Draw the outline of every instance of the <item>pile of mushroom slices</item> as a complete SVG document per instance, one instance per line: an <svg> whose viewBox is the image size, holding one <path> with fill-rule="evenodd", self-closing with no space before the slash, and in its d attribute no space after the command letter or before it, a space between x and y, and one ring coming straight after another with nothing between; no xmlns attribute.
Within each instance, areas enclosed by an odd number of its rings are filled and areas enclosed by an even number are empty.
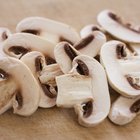
<svg viewBox="0 0 140 140"><path fill-rule="evenodd" d="M113 12L109 10L104 10L97 17L100 26L91 24L86 26L80 31L80 35L71 26L55 21L40 17L30 17L22 20L16 27L16 33L11 34L9 30L5 28L0 28L0 115L13 106L13 112L19 115L28 116L34 113L38 107L46 108L50 108L56 105L63 108L73 108L78 118L78 122L82 125L88 127L92 127L100 123L108 116L112 122L122 125L132 121L139 112L140 106L140 70L139 72L140 51L139 47L140 41L140 31L137 27L133 27L130 23L126 23L118 16ZM113 103L111 108L109 89L108 86L107 77L111 87L120 94L120 97ZM115 37L119 40L114 40Z"/></svg>

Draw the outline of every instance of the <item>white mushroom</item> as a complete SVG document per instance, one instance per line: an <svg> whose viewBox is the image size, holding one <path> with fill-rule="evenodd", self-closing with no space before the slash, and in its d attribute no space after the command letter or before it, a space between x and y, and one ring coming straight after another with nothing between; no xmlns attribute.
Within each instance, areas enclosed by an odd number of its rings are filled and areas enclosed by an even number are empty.
<svg viewBox="0 0 140 140"><path fill-rule="evenodd" d="M114 123L118 125L124 125L130 123L140 112L139 113L140 107L140 97L139 97L132 99L126 98L122 96L120 96L113 104L110 111L109 115L109 119Z"/></svg>
<svg viewBox="0 0 140 140"><path fill-rule="evenodd" d="M56 21L41 17L29 17L24 19L17 25L16 30L18 32L25 32L33 34L38 35L56 44L57 43L61 41L66 41L70 43L71 44L73 44L79 40L80 38L77 32L71 27L70 26Z"/></svg>
<svg viewBox="0 0 140 140"><path fill-rule="evenodd" d="M103 31L103 29L101 29L101 27L97 25L92 24L88 24L90 25L87 25L81 29L80 34L81 38L83 38L90 34L91 34L96 31Z"/></svg>
<svg viewBox="0 0 140 140"><path fill-rule="evenodd" d="M0 56L3 56L1 57L5 56L6 56L6 55L3 50L3 43L11 34L10 30L6 28L2 27L0 27Z"/></svg>
<svg viewBox="0 0 140 140"><path fill-rule="evenodd" d="M107 81L104 69L103 68L96 60L90 57L84 55L80 55L80 56L75 57L73 61L73 67L69 74L61 75L63 76L58 76L56 77L56 81L58 86L58 90L57 105L63 107L74 107L75 111L76 112L78 116L78 120L81 125L88 127L94 126L102 122L107 116L109 112L110 106L110 100L108 88Z"/></svg>
<svg viewBox="0 0 140 140"><path fill-rule="evenodd" d="M106 41L106 37L102 32L98 31L94 31L93 33L90 33L80 40L79 42L75 43L73 47L80 52L85 55L92 56L90 57L95 57L99 52L101 48L101 47Z"/></svg>
<svg viewBox="0 0 140 140"><path fill-rule="evenodd" d="M34 51L29 53L28 53L24 55L21 59L21 61L25 63L32 72L32 73L37 81L40 88L40 94L41 96L39 104L40 107L47 108L54 106L56 103L57 90L57 86L55 80L55 76L62 75L62 72L59 67L58 64L46 65L45 58L40 52L36 52Z"/></svg>
<svg viewBox="0 0 140 140"><path fill-rule="evenodd" d="M66 73L70 71L72 67L72 62L75 57L81 54L80 52L79 52L67 42L61 42L57 44L54 50L54 53L56 61L59 65L61 69L63 72L64 73Z"/></svg>
<svg viewBox="0 0 140 140"><path fill-rule="evenodd" d="M100 58L101 58L101 62L104 66L107 74L110 85L118 92L123 95L129 97L135 97L140 95L140 57L135 50L131 47L119 41L110 41L106 43L105 43L101 49Z"/></svg>
<svg viewBox="0 0 140 140"><path fill-rule="evenodd" d="M0 113L2 113L6 111L9 107L13 106L14 112L16 114L22 115L24 116L28 116L34 113L38 107L40 95L39 92L39 88L37 83L31 72L26 65L25 65L20 61L14 58L10 58L2 57L0 59L0 102Z"/></svg>
<svg viewBox="0 0 140 140"><path fill-rule="evenodd" d="M25 33L16 33L11 36L5 41L3 45L4 49L4 52L8 55L19 59L24 55L29 52L34 51L38 51L44 54L45 56L45 58L49 65L50 64L55 63L54 56L54 44L52 44L52 43L37 36L31 34Z"/></svg>
<svg viewBox="0 0 140 140"><path fill-rule="evenodd" d="M117 15L117 14L112 11L109 10L105 10L100 13L99 14L97 18L98 21L101 26L109 33L115 37L121 40L128 42L136 43L140 43L140 28L133 27L130 23L124 22L122 18Z"/></svg>

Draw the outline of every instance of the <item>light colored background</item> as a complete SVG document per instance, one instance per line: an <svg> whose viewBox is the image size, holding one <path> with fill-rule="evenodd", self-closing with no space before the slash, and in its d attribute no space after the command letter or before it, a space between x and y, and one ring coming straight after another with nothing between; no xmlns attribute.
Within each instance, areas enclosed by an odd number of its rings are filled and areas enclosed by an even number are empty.
<svg viewBox="0 0 140 140"><path fill-rule="evenodd" d="M93 128L85 128L78 125L75 113L71 108L70 110L64 109L52 108L54 109L39 109L35 114L30 117L26 118L15 115L12 114L12 111L9 111L0 116L0 140L62 140L113 140L132 140L140 140L140 117L137 117L131 124L122 127L114 125L107 119L101 124ZM121 15L123 15L129 20L139 25L140 21L140 9L140 1L138 0L80 0L0 0L0 26L8 27L14 32L17 23L22 19L29 16L42 16L56 20L64 22L73 26L79 31L84 25L91 23L96 23L96 16L101 10L106 9L112 9L116 11Z"/></svg>

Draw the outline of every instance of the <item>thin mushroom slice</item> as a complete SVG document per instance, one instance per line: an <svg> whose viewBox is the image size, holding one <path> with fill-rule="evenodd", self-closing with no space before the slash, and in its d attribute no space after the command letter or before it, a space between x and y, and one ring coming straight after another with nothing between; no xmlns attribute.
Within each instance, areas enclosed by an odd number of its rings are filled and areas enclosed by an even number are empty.
<svg viewBox="0 0 140 140"><path fill-rule="evenodd" d="M100 58L101 58L101 62L104 66L108 77L109 82L113 89L124 96L129 97L135 97L140 95L140 87L139 83L140 73L140 67L139 62L140 64L140 57L136 51L125 44L119 41L110 41L106 43L105 43L101 49Z"/></svg>
<svg viewBox="0 0 140 140"><path fill-rule="evenodd" d="M13 57L20 59L22 56L29 52L34 51L38 51L44 54L45 58L49 65L50 64L55 63L54 56L54 44L53 44L50 42L34 35L26 33L16 33L11 36L4 42L3 47L5 53L10 56Z"/></svg>
<svg viewBox="0 0 140 140"><path fill-rule="evenodd" d="M3 43L10 35L11 37L11 33L9 29L2 27L0 27L0 55L1 57L6 56L6 55L3 50Z"/></svg>
<svg viewBox="0 0 140 140"><path fill-rule="evenodd" d="M138 115L139 115L140 111L140 97L139 97L132 99L126 98L122 96L120 96L112 105L109 115L109 119L114 123L118 125L125 125L129 123Z"/></svg>
<svg viewBox="0 0 140 140"><path fill-rule="evenodd" d="M105 10L100 13L99 14L97 18L98 21L101 26L109 33L113 36L117 38L126 42L139 43L140 43L140 28L133 27L133 25L131 25L131 23L126 22L119 16L114 12L109 10Z"/></svg>
<svg viewBox="0 0 140 140"><path fill-rule="evenodd" d="M81 53L85 55L92 56L90 57L95 57L99 52L101 48L101 47L106 41L106 37L102 32L98 31L95 31L92 33L89 32L89 34L83 38L78 42L73 45L73 47Z"/></svg>
<svg viewBox="0 0 140 140"><path fill-rule="evenodd" d="M72 45L67 42L61 42L57 44L54 50L54 53L56 61L59 65L61 69L63 72L63 73L67 73L71 70L72 66L72 62L75 57L81 54L80 52L75 49Z"/></svg>
<svg viewBox="0 0 140 140"><path fill-rule="evenodd" d="M74 58L73 62L73 66L72 70L68 74L61 76L56 77L56 81L58 86L58 92L57 105L63 107L74 107L75 111L76 112L78 116L78 120L81 125L88 127L94 126L102 122L107 116L109 112L110 106L110 100L108 88L107 81L104 69L103 68L96 60L91 57L85 56L86 55L81 55ZM100 87L102 84L102 88ZM67 100L65 103L65 99Z"/></svg>
<svg viewBox="0 0 140 140"><path fill-rule="evenodd" d="M47 39L56 44L57 43L62 41L66 41L70 43L71 44L73 44L79 40L80 38L77 32L73 28L68 25L62 23L49 19L41 17L29 17L24 19L20 22L18 24L16 28L16 31L19 32L24 32L34 34L42 37Z"/></svg>
<svg viewBox="0 0 140 140"><path fill-rule="evenodd" d="M11 106L11 102L10 99L12 100L12 104L14 111L14 113L19 115L28 116L34 113L38 107L39 100L40 96L39 93L39 89L38 85L31 72L27 67L26 65L25 65L20 61L14 58L10 58L2 57L4 58L0 58L1 75L1 79L0 84L2 84L2 86L0 86L1 90L1 95L4 94L5 98L3 98L6 105L6 102L10 104ZM9 103L8 101L9 99ZM1 99L2 101L2 98Z"/></svg>
<svg viewBox="0 0 140 140"><path fill-rule="evenodd" d="M102 33L103 30L100 26L92 24L88 24L90 25L87 25L81 29L80 34L81 38L83 38L90 34L91 34L96 31L101 31Z"/></svg>
<svg viewBox="0 0 140 140"><path fill-rule="evenodd" d="M38 83L40 91L40 99L39 106L44 108L48 108L52 107L56 104L57 90L57 86L55 80L55 76L62 75L62 72L59 67L58 64L46 65L45 60L45 58L42 53L33 51L33 52L28 53L21 58L21 61L25 63L31 71Z"/></svg>

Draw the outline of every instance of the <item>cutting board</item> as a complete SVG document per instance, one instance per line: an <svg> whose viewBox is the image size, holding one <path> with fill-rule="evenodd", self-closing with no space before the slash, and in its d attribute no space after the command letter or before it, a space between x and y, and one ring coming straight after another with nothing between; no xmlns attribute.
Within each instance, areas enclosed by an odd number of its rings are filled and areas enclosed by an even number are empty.
<svg viewBox="0 0 140 140"><path fill-rule="evenodd" d="M140 117L138 117L131 123L125 126L118 126L113 124L107 119L99 125L93 128L87 128L80 126L77 122L77 117L72 109L63 109L55 107L50 109L43 109L39 108L32 116L28 117L21 117L12 113L12 110L7 111L7 112L0 116L0 140L113 140L132 140L140 140ZM96 23L96 16L101 10L108 9L112 9L116 11L121 15L122 15L130 21L132 20L134 23L139 24L140 22L140 11L139 9L140 1L138 0L102 0L44 0L0 0L0 26L4 26L10 28L14 32L17 23L22 19L29 16L41 16L64 22L71 25L79 31L84 26L92 23ZM110 94L114 97L114 92Z"/></svg>

